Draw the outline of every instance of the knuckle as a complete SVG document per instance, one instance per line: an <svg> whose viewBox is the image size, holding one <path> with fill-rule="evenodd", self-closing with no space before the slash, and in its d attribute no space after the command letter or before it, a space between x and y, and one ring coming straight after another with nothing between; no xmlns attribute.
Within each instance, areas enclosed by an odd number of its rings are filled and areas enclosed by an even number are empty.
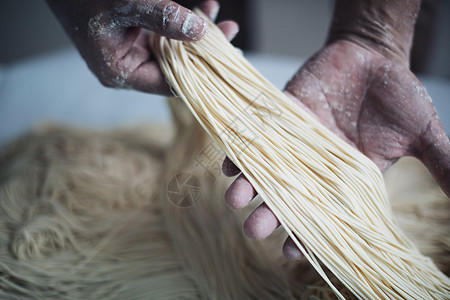
<svg viewBox="0 0 450 300"><path fill-rule="evenodd" d="M163 30L167 30L170 29L170 24L173 22L178 22L180 18L180 8L169 2L169 3L165 5L162 11L162 22L161 26Z"/></svg>

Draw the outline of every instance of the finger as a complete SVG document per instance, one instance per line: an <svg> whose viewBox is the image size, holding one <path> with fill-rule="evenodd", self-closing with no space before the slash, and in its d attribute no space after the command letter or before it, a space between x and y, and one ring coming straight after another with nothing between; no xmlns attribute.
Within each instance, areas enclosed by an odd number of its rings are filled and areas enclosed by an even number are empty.
<svg viewBox="0 0 450 300"><path fill-rule="evenodd" d="M226 177L232 177L238 175L240 172L239 168L227 157L225 157L222 167L222 171Z"/></svg>
<svg viewBox="0 0 450 300"><path fill-rule="evenodd" d="M135 89L145 92L164 95L169 95L171 94L169 85L168 85L162 72L156 62L150 61L152 62L147 62L138 66L135 71L131 73L126 82ZM148 36L140 35L134 43L130 52L128 53L127 58L132 60L140 57L140 55L136 55L137 50L147 53L148 45ZM229 41L235 37L239 30L237 23L230 21L225 21L217 25L224 33ZM237 170L236 176L240 171L240 170L232 164ZM140 49L135 49L137 47Z"/></svg>
<svg viewBox="0 0 450 300"><path fill-rule="evenodd" d="M202 2L199 6L199 7L204 14L213 22L215 22L217 16L220 9L220 6L218 2L213 0L209 0Z"/></svg>
<svg viewBox="0 0 450 300"><path fill-rule="evenodd" d="M136 40L131 49L123 61L129 60L141 62L131 73L127 79L126 82L135 89L140 91L157 94L166 95L170 95L171 93L170 88L157 62L153 60L149 56L148 34L143 32ZM142 55L136 55L139 51L143 53ZM131 61L128 65L132 65Z"/></svg>
<svg viewBox="0 0 450 300"><path fill-rule="evenodd" d="M408 141L410 147L405 151L395 151L395 149L390 150L391 164L396 158L408 154L413 155L420 159L429 170L433 177L440 186L446 195L450 197L450 141L441 122L435 107L430 96L420 81L411 73L406 72L402 67L398 67L391 68L389 64L388 68L382 68L381 77L389 76L388 87L384 86L386 81L381 80L374 84L380 86L385 93L381 94L379 97L396 99L396 103L382 112L387 116L391 116L392 120L389 126L399 128L400 140ZM401 86L403 90L400 94L394 87ZM379 124L375 123L373 128L377 128ZM381 169L385 169L386 165L381 165ZM386 147L384 139L382 147ZM390 114L388 109L391 109ZM368 156L373 159L369 154Z"/></svg>
<svg viewBox="0 0 450 300"><path fill-rule="evenodd" d="M270 235L280 224L280 223L276 217L273 213L268 207L265 203L263 203L253 211L247 219L244 224L244 232L249 238L254 239L263 239Z"/></svg>
<svg viewBox="0 0 450 300"><path fill-rule="evenodd" d="M248 204L257 194L250 182L249 182L242 173L230 186L227 190L225 194L225 199L226 203L230 208L235 209L242 208L248 205Z"/></svg>
<svg viewBox="0 0 450 300"><path fill-rule="evenodd" d="M208 22L190 10L172 1L167 0L157 1L148 1L138 0L133 2L132 6L128 5L124 7L115 9L122 22L123 27L138 26L157 33L163 36L174 39L195 41L199 40L207 33L208 27Z"/></svg>
<svg viewBox="0 0 450 300"><path fill-rule="evenodd" d="M302 253L294 242L290 237L288 237L285 242L282 249L283 255L288 259L293 261L298 260L299 260L303 257L303 253Z"/></svg>
<svg viewBox="0 0 450 300"><path fill-rule="evenodd" d="M229 41L230 41L236 36L239 31L239 27L237 23L233 21L223 21L216 25L222 30L222 31L227 39Z"/></svg>
<svg viewBox="0 0 450 300"><path fill-rule="evenodd" d="M202 2L199 6L199 7L206 16L213 22L214 22L217 16L220 9L220 6L218 2L214 0L209 0ZM237 23L233 21L223 21L216 25L222 30L222 31L228 40L229 41L230 41L236 36L239 31L239 27Z"/></svg>

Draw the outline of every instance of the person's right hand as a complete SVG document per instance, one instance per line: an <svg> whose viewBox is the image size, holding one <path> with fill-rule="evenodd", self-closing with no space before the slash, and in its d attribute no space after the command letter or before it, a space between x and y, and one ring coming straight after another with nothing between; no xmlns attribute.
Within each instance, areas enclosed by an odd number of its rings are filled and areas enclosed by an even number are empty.
<svg viewBox="0 0 450 300"><path fill-rule="evenodd" d="M75 1L47 0L50 6L92 71L105 86L112 87L134 89L151 93L170 94L170 89L157 63L152 56L148 42L147 30L174 39L188 41L196 41L200 39L207 33L208 25L206 21L188 9L172 1L164 0L79 0ZM219 8L217 1L205 1L200 6L203 12L212 19L216 18ZM219 25L226 35L235 35L238 30L235 22L224 22Z"/></svg>

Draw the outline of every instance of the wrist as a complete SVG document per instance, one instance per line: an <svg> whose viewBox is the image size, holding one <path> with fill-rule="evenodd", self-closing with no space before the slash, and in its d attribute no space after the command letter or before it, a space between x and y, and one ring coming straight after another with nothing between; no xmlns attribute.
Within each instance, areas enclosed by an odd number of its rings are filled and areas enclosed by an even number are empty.
<svg viewBox="0 0 450 300"><path fill-rule="evenodd" d="M327 45L337 40L348 40L361 46L378 52L387 57L408 65L414 30L414 26L420 7L420 0L415 0L407 2L400 0L385 1L371 0L337 0L335 6L333 17L327 40Z"/></svg>

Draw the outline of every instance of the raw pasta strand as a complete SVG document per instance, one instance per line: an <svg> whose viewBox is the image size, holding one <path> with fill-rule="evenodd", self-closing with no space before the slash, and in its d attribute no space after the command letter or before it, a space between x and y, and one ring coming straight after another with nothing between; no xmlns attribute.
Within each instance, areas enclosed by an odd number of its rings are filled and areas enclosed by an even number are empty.
<svg viewBox="0 0 450 300"><path fill-rule="evenodd" d="M396 224L387 197L381 172L371 160L330 131L259 74L225 38L222 32L211 22L209 32L205 38L195 43L176 41L154 35L150 41L161 68L174 91L185 103L206 131L242 171L280 221L282 225L316 270L333 289L339 298L344 298L332 285L321 266L321 262L352 292L361 299L450 299L450 281L434 264L429 258L423 256Z"/></svg>

